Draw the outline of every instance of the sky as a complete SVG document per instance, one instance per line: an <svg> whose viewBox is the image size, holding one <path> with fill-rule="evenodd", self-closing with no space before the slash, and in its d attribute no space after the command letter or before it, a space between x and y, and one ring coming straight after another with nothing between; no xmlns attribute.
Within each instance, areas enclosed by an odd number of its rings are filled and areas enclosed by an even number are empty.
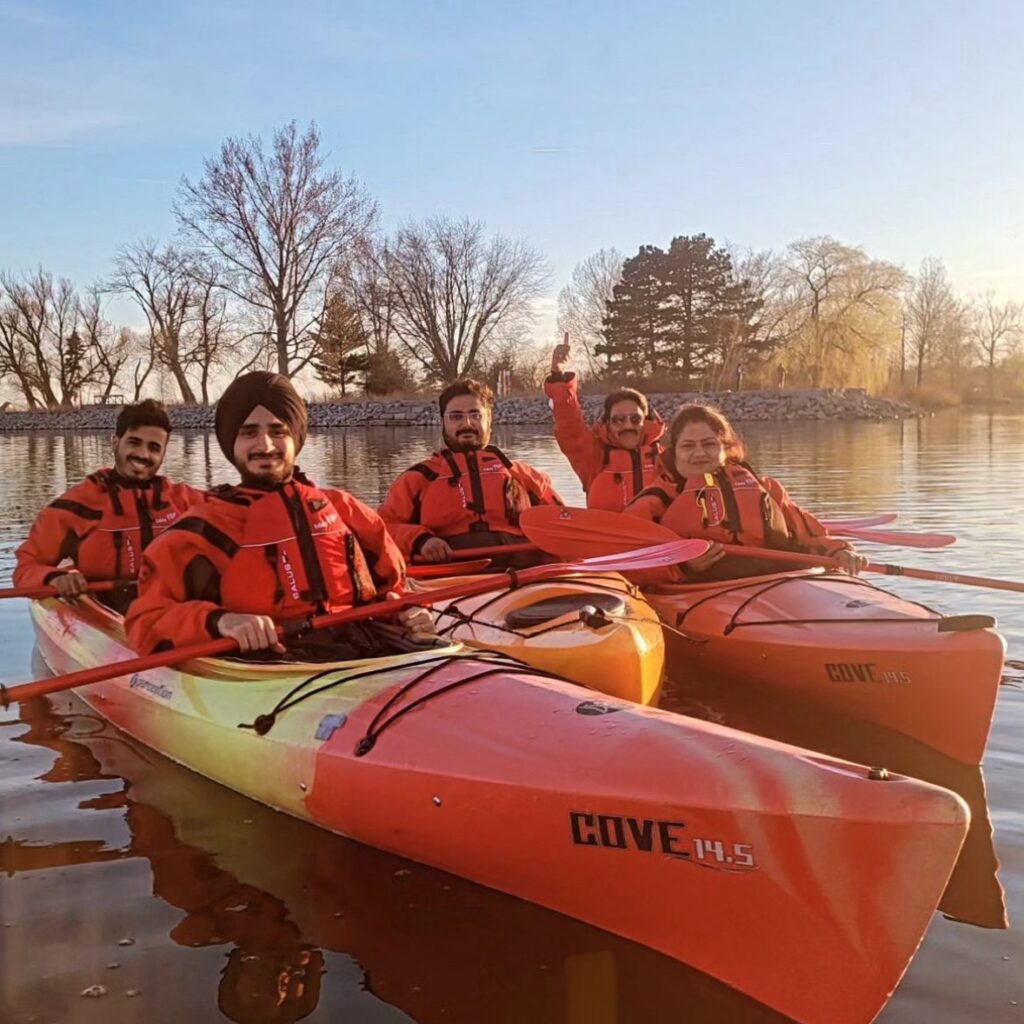
<svg viewBox="0 0 1024 1024"><path fill-rule="evenodd" d="M291 119L318 124L330 164L361 180L380 203L383 227L435 214L481 219L491 230L528 241L546 256L551 272L549 295L540 305L535 337L553 338L555 298L577 263L602 247L633 253L642 244L667 245L674 235L702 233L743 248L779 250L801 236L827 234L914 271L925 256L941 257L960 295L992 290L1000 297L1024 299L1024 4L1013 2L764 3L522 0L508 5L435 0L419 2L137 3L0 0L0 196L0 268L19 273L43 267L83 285L108 274L117 248L148 236L168 241L176 230L170 208L182 175L197 179L226 136L269 135ZM116 303L107 311L118 322L141 326L141 318Z"/></svg>

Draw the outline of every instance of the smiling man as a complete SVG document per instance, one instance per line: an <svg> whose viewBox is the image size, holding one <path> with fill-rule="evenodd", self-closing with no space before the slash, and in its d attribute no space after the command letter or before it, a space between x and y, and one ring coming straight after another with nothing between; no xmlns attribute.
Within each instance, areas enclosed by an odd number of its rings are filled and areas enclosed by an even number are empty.
<svg viewBox="0 0 1024 1024"><path fill-rule="evenodd" d="M141 566L143 550L156 537L176 522L187 508L204 500L204 493L159 475L172 427L166 411L159 402L149 399L123 408L117 419L112 443L113 467L99 470L52 502L39 513L26 541L18 548L13 584L28 587L52 585L61 596L72 598L84 594L90 581L135 578ZM104 595L106 602L121 611L129 596L117 591Z"/></svg>
<svg viewBox="0 0 1024 1024"><path fill-rule="evenodd" d="M571 353L567 334L564 343L556 347L552 356L550 376L545 381L544 390L552 404L557 445L570 462L585 491L588 507L618 512L646 487L660 477L659 457L662 450L660 443L665 427L657 413L651 413L646 396L633 388L623 388L606 395L602 418L591 427L586 423L577 392L575 373L565 371Z"/></svg>
<svg viewBox="0 0 1024 1024"><path fill-rule="evenodd" d="M546 474L519 461L514 461L490 443L494 395L484 383L465 378L448 386L438 397L444 446L425 461L414 465L394 482L379 512L406 555L428 562L450 561L453 549L495 546L525 541L518 519L523 510L534 505L564 504ZM517 557L504 560L505 564L526 564L535 559Z"/></svg>
<svg viewBox="0 0 1024 1024"><path fill-rule="evenodd" d="M307 435L307 407L286 376L254 371L235 380L226 390L216 407L215 430L220 449L241 475L241 484L213 488L206 504L191 511L147 550L139 583L139 596L125 616L129 642L141 653L193 644L221 636L235 639L243 652L261 651L332 660L368 656L432 640L432 618L424 608L407 609L398 616L400 627L354 623L333 632L317 631L287 649L278 642L274 627L376 600L404 582L405 564L379 515L344 491L321 489L304 476L295 461Z"/></svg>

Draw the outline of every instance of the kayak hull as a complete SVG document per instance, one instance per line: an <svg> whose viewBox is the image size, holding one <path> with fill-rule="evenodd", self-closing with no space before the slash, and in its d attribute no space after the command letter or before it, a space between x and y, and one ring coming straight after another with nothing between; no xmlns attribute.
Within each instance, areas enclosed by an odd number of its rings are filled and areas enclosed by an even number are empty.
<svg viewBox="0 0 1024 1024"><path fill-rule="evenodd" d="M476 649L496 651L599 692L643 704L656 704L660 696L665 664L665 644L658 614L649 606L635 586L616 573L573 574L491 594L476 595L435 606L441 633ZM561 599L572 606L609 597L620 598L623 607L602 624L587 625L576 610L531 625L508 628L518 612L540 603ZM415 589L428 591L452 584L450 579L416 580Z"/></svg>
<svg viewBox="0 0 1024 1024"><path fill-rule="evenodd" d="M296 691L313 667L204 660L95 684L79 692L91 707L143 742L216 781L322 827L560 911L678 958L806 1024L862 1024L876 1014L899 980L929 923L966 831L968 812L958 796L903 777L875 778L862 767L616 699L596 701L588 691L517 668L498 656L451 649L337 665L317 683ZM32 606L40 653L54 671L65 671L129 656L109 617L94 607L77 610L53 599ZM248 727L292 694L294 702L256 730Z"/></svg>
<svg viewBox="0 0 1024 1024"><path fill-rule="evenodd" d="M646 595L663 620L686 635L670 634L668 668L673 679L685 683L700 680L733 687L754 686L788 700L807 701L830 711L908 736L968 765L981 763L990 728L1006 649L1003 639L992 628L972 628L969 617L949 619L856 578L814 570L717 583L650 587Z"/></svg>

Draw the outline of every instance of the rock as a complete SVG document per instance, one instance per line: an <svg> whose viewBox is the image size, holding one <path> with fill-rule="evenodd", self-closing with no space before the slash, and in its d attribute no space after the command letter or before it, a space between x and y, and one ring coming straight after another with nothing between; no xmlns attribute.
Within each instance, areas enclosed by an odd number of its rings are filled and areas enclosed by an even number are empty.
<svg viewBox="0 0 1024 1024"><path fill-rule="evenodd" d="M921 411L904 402L869 395L862 389L803 389L759 391L692 392L648 395L652 406L667 421L681 405L692 403L715 404L728 418L740 421L855 419L877 420L921 416ZM310 406L310 427L379 426L422 426L438 428L441 420L433 397L418 401L411 400L347 402L312 402ZM118 407L92 407L52 412L0 412L0 431L23 432L46 431L104 431L113 429ZM496 404L495 423L508 425L521 424L546 425L551 423L550 405L544 396L499 399ZM174 426L179 429L212 430L214 415L213 407L173 407L169 409ZM580 402L588 419L596 420L602 413L603 395L583 395Z"/></svg>

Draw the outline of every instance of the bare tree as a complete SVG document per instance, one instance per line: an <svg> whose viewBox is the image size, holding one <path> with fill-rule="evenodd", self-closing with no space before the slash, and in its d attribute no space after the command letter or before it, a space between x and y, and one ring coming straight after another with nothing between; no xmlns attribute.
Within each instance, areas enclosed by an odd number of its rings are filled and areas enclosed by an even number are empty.
<svg viewBox="0 0 1024 1024"><path fill-rule="evenodd" d="M81 323L81 303L73 284L67 279L54 279L53 275L41 269L21 280L9 274L0 275L0 290L4 303L4 332L15 341L11 354L22 361L16 376L20 382L28 383L42 405L49 408L72 405L80 399L84 387L96 380L96 366L79 330Z"/></svg>
<svg viewBox="0 0 1024 1024"><path fill-rule="evenodd" d="M44 404L37 391L37 383L31 367L29 348L18 328L20 317L15 307L5 302L0 307L0 379L13 379L21 392L29 409L34 410Z"/></svg>
<svg viewBox="0 0 1024 1024"><path fill-rule="evenodd" d="M906 337L916 361L916 385L919 389L923 382L926 366L938 356L942 347L948 346L951 332L963 327L960 304L954 296L942 260L935 258L927 258L922 262L919 274L912 282L904 305Z"/></svg>
<svg viewBox="0 0 1024 1024"><path fill-rule="evenodd" d="M995 398L995 372L997 357L1018 344L1024 336L1024 308L1019 303L1011 301L999 303L995 300L994 294L990 291L983 294L974 305L972 315L972 333L975 343L987 369L990 403Z"/></svg>
<svg viewBox="0 0 1024 1024"><path fill-rule="evenodd" d="M121 249L115 259L115 271L107 285L109 289L131 295L147 319L155 363L172 376L184 403L209 402L209 383L212 371L238 352L242 331L230 319L226 292L214 267L195 253L181 251L173 246L160 247L154 240L146 240Z"/></svg>
<svg viewBox="0 0 1024 1024"><path fill-rule="evenodd" d="M865 367L877 364L887 346L895 344L897 296L907 277L902 269L886 262L869 259L861 249L845 245L827 236L802 239L790 245L785 255L786 301L792 320L790 351L802 365L813 386L819 387L828 380L847 383L857 370L863 375L867 373Z"/></svg>
<svg viewBox="0 0 1024 1024"><path fill-rule="evenodd" d="M156 362L170 373L177 385L183 402L195 405L196 395L188 378L183 338L194 300L195 282L190 256L171 246L161 248L155 240L147 239L121 249L115 258L115 271L108 285L109 289L131 295L146 317Z"/></svg>
<svg viewBox="0 0 1024 1024"><path fill-rule="evenodd" d="M106 404L118 390L124 371L131 359L137 355L137 342L131 331L126 328L117 330L102 317L100 289L94 287L80 303L81 335L94 367L94 383L99 390L97 397L101 404Z"/></svg>
<svg viewBox="0 0 1024 1024"><path fill-rule="evenodd" d="M519 334L531 316L531 304L544 287L548 276L541 255L526 244L497 235L486 238L482 223L433 218L418 224L411 223L398 230L385 250L383 267L394 296L394 329L401 344L430 377L446 383L473 372L491 347Z"/></svg>
<svg viewBox="0 0 1024 1024"><path fill-rule="evenodd" d="M387 245L378 248L368 240L359 250L354 259L339 270L334 290L340 293L349 307L358 313L370 352L374 356L386 356L392 352L397 342L395 334L395 316L396 294L389 281L385 269L387 262Z"/></svg>
<svg viewBox="0 0 1024 1024"><path fill-rule="evenodd" d="M595 347L603 341L603 325L607 303L613 296L614 287L621 281L624 257L617 249L611 248L597 251L576 265L569 283L558 294L558 332L567 332L584 351L589 374L598 375L602 369L594 352Z"/></svg>
<svg viewBox="0 0 1024 1024"><path fill-rule="evenodd" d="M376 219L376 206L360 183L335 171L325 172L318 129L312 123L301 136L293 122L274 132L269 153L259 137L230 138L224 142L217 157L204 161L204 175L197 183L183 178L174 211L185 234L221 267L230 292L261 315L280 373L291 375L302 369L317 355L313 328L323 310L327 287L340 266L347 262Z"/></svg>

